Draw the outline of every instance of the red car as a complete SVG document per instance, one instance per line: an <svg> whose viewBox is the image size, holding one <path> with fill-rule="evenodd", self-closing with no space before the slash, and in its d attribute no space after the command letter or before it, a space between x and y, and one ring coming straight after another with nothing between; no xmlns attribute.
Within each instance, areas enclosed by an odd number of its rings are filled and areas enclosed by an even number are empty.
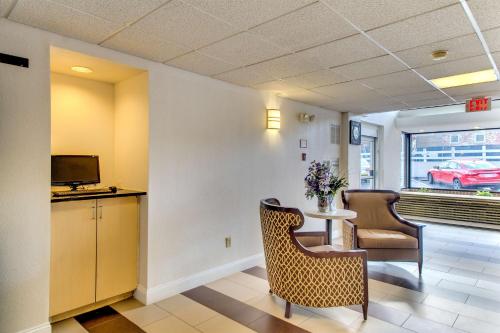
<svg viewBox="0 0 500 333"><path fill-rule="evenodd" d="M450 160L428 171L428 180L430 184L439 183L452 185L454 189L459 189L463 187L474 186L489 186L498 187L500 184L500 168L487 161L481 160Z"/></svg>

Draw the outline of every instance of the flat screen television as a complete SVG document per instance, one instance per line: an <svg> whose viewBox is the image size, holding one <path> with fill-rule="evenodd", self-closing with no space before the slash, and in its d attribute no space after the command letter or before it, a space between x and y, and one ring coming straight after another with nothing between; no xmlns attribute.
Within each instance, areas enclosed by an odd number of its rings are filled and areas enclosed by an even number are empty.
<svg viewBox="0 0 500 333"><path fill-rule="evenodd" d="M70 186L72 190L76 190L77 186L87 184L95 184L100 183L99 158L94 155L51 155L51 186Z"/></svg>

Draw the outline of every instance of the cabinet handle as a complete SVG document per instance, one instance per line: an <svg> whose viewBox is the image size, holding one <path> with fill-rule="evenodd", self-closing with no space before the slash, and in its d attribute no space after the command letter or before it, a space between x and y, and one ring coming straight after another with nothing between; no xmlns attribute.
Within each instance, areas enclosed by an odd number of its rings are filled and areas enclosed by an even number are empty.
<svg viewBox="0 0 500 333"><path fill-rule="evenodd" d="M102 219L103 213L103 206L98 206L99 210L99 219Z"/></svg>
<svg viewBox="0 0 500 333"><path fill-rule="evenodd" d="M94 206L90 207L92 208L92 213L91 220L95 220L96 218L96 207Z"/></svg>

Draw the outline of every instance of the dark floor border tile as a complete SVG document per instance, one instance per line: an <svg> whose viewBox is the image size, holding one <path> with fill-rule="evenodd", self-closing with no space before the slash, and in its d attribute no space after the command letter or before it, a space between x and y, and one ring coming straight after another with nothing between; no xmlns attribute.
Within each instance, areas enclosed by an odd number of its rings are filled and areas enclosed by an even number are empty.
<svg viewBox="0 0 500 333"><path fill-rule="evenodd" d="M201 304L259 333L306 333L307 331L288 322L263 311L205 286L201 286L182 293L185 296L196 302Z"/></svg>
<svg viewBox="0 0 500 333"><path fill-rule="evenodd" d="M88 332L93 333L146 333L142 329L129 320L111 307L109 305L104 307L100 308L74 317L80 325L82 325Z"/></svg>

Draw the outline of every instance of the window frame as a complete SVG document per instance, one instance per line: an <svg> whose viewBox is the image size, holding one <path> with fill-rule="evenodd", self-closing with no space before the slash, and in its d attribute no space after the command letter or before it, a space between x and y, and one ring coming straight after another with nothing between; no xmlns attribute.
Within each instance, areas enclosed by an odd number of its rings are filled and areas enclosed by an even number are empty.
<svg viewBox="0 0 500 333"><path fill-rule="evenodd" d="M412 172L411 153L412 135L438 134L442 134L460 132L471 132L484 131L484 142L476 142L476 138L474 135L474 144L486 144L486 131L492 130L496 130L500 131L500 127L492 127L494 128L471 129L467 129L447 130L443 131L413 132L402 132L403 139L404 145L403 144L404 166L404 188L411 189L420 189L421 187L412 186L411 176ZM468 192L475 191L478 190L473 188L471 189L461 189L457 190L453 189L443 189L435 188L437 189L429 188L432 190L450 190L460 192ZM500 193L500 186L499 189L492 189L491 192L494 193ZM450 138L450 146L453 147L457 144L452 143ZM440 163L444 163L444 161Z"/></svg>

